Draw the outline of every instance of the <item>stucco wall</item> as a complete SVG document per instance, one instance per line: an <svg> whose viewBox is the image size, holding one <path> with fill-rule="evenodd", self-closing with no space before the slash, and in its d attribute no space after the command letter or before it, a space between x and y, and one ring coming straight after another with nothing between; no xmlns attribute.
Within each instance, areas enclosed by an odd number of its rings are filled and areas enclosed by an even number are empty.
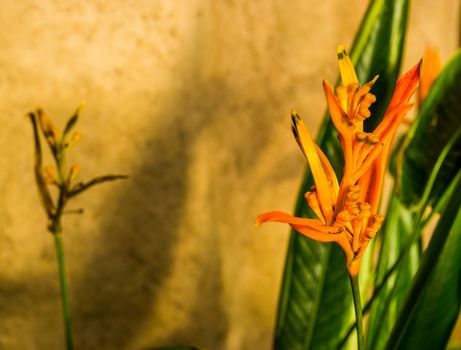
<svg viewBox="0 0 461 350"><path fill-rule="evenodd" d="M61 125L82 100L88 105L77 128L85 135L70 160L82 166L82 179L109 172L130 173L130 180L98 187L81 196L71 207L85 207L83 216L69 215L64 222L64 239L69 277L76 349L142 349L172 343L186 343L210 349L269 349L289 229L273 224L257 229L252 225L257 214L271 209L292 210L305 162L290 134L288 114L293 107L308 121L311 132L315 133L325 106L321 84L322 78L336 79L335 47L340 41L349 46L368 1L244 0L105 1L11 0L0 3L0 150L0 349L63 349L63 334L53 239L46 231L46 219L39 202L32 171L32 133L24 113L42 105ZM456 50L458 29L458 1L413 1L405 63L406 69L419 59L427 41L440 49L444 61Z"/></svg>

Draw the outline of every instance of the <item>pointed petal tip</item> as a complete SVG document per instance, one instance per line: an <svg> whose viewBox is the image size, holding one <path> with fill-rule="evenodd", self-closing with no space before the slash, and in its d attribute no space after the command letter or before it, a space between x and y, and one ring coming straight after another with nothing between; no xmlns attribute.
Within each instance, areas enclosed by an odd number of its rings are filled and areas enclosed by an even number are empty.
<svg viewBox="0 0 461 350"><path fill-rule="evenodd" d="M343 44L339 44L337 48L337 52L339 60L340 59L342 59L343 55L346 55L347 57L347 53L344 45Z"/></svg>
<svg viewBox="0 0 461 350"><path fill-rule="evenodd" d="M291 111L291 116L292 120L294 120L299 121L300 119L300 117L298 113L294 110Z"/></svg>
<svg viewBox="0 0 461 350"><path fill-rule="evenodd" d="M354 66L346 50L342 44L338 46L338 51L337 55L340 73L342 82L343 82L344 87L352 83L358 83L358 81Z"/></svg>
<svg viewBox="0 0 461 350"><path fill-rule="evenodd" d="M297 129L299 124L303 121L297 112L293 110L291 113L292 125L292 129Z"/></svg>
<svg viewBox="0 0 461 350"><path fill-rule="evenodd" d="M255 222L255 226L259 227L259 226L268 221L270 221L271 218L279 212L276 211L272 211L268 212L265 212L257 216Z"/></svg>
<svg viewBox="0 0 461 350"><path fill-rule="evenodd" d="M418 77L418 78L420 77L423 64L423 58L421 58L418 62L410 71L413 71L414 69L414 75Z"/></svg>
<svg viewBox="0 0 461 350"><path fill-rule="evenodd" d="M260 226L262 224L266 222L274 222L289 223L295 221L301 220L302 221L309 221L312 219L305 219L297 218L291 215L284 212L278 211L269 211L271 212L266 212L257 216L256 221L256 226Z"/></svg>
<svg viewBox="0 0 461 350"><path fill-rule="evenodd" d="M269 220L270 218L273 214L273 212L267 212L262 214L261 214L257 216L255 223L255 226L258 227L262 224Z"/></svg>
<svg viewBox="0 0 461 350"><path fill-rule="evenodd" d="M334 92L333 87L329 81L325 79L324 79L322 83L325 95L327 96L330 95L335 95Z"/></svg>
<svg viewBox="0 0 461 350"><path fill-rule="evenodd" d="M415 66L414 66L406 73L401 76L401 77L405 77L408 76L414 78L412 77L419 79L420 76L423 63L423 58L421 58Z"/></svg>

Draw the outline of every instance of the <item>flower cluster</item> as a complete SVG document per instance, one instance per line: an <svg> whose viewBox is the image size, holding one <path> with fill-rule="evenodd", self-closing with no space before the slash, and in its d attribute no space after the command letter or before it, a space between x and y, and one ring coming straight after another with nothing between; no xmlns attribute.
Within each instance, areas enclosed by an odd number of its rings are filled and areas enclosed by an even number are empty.
<svg viewBox="0 0 461 350"><path fill-rule="evenodd" d="M311 138L303 122L296 112L292 112L292 130L298 144L308 161L315 184L305 195L308 204L315 214L317 219L295 217L283 212L275 211L262 214L257 219L258 224L270 221L288 223L298 232L312 239L323 242L335 242L340 245L345 255L347 268L350 275L355 276L359 273L360 260L370 240L375 236L383 221L383 216L377 214L382 185L391 145L399 125L412 106L409 101L416 90L419 82L420 64L418 64L400 78L382 122L371 133L363 131L363 121L371 116L369 108L376 100L375 96L370 92L378 77L360 87L352 62L341 44L338 48L338 61L342 84L335 89L325 79L323 86L331 119L338 132L344 155L345 164L340 184L328 159Z"/></svg>
<svg viewBox="0 0 461 350"><path fill-rule="evenodd" d="M126 179L127 175L110 175L98 176L87 182L82 182L76 181L80 172L80 166L74 165L67 169L66 164L66 157L68 152L78 143L81 138L80 132L75 132L70 136L71 132L77 123L82 109L80 106L67 122L63 131L61 132L55 127L51 118L43 110L39 109L28 114L33 127L33 131L35 151L35 177L38 188L41 201L49 220L48 230L54 234L61 231L61 218L64 213L82 213L82 209L64 212L67 204L71 199L95 185L102 183L119 179ZM50 150L55 165L46 165L44 168L42 164L43 159L41 138L44 138ZM54 186L58 191L56 198L53 198L49 186Z"/></svg>

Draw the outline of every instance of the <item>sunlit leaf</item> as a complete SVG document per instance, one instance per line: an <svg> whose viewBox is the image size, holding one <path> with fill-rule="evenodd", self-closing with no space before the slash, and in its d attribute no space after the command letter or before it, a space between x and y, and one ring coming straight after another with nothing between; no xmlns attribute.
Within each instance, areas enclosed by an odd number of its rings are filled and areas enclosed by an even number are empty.
<svg viewBox="0 0 461 350"><path fill-rule="evenodd" d="M419 251L418 247L414 245L409 253L409 258L405 257L398 269L399 274L395 273L389 277L386 283L373 302L370 312L369 321L367 325L367 339L366 344L368 349L383 349L386 340L390 333L411 282L412 278L416 272L419 261ZM386 220L379 237L381 243L377 262L375 286L379 286L393 264L397 262L402 251L411 238L415 222L415 215L402 205L396 195L393 192L386 213Z"/></svg>
<svg viewBox="0 0 461 350"><path fill-rule="evenodd" d="M338 249L332 249L332 245L314 242L292 231L287 255L283 281L282 283L275 337L275 348L291 350L304 349L331 349L339 340L345 328L349 324L352 305L352 298L342 252ZM351 53L351 58L356 66L360 82L370 81L376 74L380 74L380 83L373 92L377 95L377 102L373 107L373 124L379 123L384 113L394 88L400 66L403 44L407 22L408 0L398 0L390 1L378 0L371 2L354 43ZM342 154L337 139L337 134L330 121L326 118L317 138L317 142L330 160L337 173L342 169ZM303 195L313 183L309 170L307 170L300 192L295 212L295 216L308 216L309 210ZM321 326L328 323L328 327Z"/></svg>
<svg viewBox="0 0 461 350"><path fill-rule="evenodd" d="M405 302L387 344L386 349L443 349L446 345L461 308L461 295L459 291L461 283L461 181L456 177L457 183L453 190L447 205L443 211L436 227L432 238L423 258Z"/></svg>

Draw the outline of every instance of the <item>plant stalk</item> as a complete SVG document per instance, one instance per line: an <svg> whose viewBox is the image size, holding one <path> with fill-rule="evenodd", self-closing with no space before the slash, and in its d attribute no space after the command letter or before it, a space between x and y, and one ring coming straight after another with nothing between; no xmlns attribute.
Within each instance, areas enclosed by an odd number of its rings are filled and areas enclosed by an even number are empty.
<svg viewBox="0 0 461 350"><path fill-rule="evenodd" d="M69 300L68 293L68 287L65 270L65 263L64 254L61 231L58 225L54 227L53 234L55 240L58 268L60 285L60 289L63 312L63 316L65 331L66 342L67 350L73 350L73 345L71 327L71 317Z"/></svg>
<svg viewBox="0 0 461 350"><path fill-rule="evenodd" d="M361 305L360 290L359 286L358 275L350 276L350 279L355 311L356 319L357 338L358 346L357 350L364 350L365 348L364 344L363 325L363 318Z"/></svg>

